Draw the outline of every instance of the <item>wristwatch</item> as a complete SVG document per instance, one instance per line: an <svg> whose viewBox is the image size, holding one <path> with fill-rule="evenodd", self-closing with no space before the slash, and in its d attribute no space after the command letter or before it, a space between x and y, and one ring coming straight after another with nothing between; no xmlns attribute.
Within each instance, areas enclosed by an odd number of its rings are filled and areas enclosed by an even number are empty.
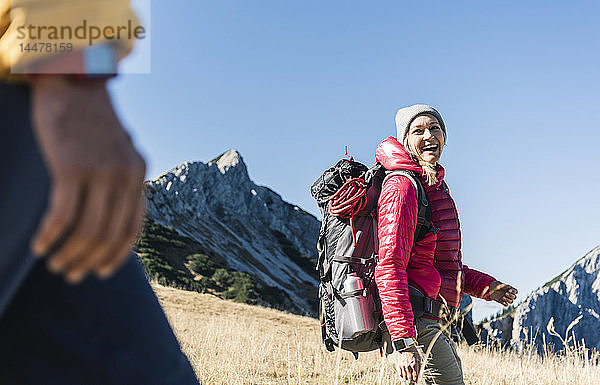
<svg viewBox="0 0 600 385"><path fill-rule="evenodd" d="M395 351L403 351L408 348L416 344L416 342L414 338L400 338L400 339L392 341Z"/></svg>
<svg viewBox="0 0 600 385"><path fill-rule="evenodd" d="M117 72L117 65L118 59L114 48L109 45L98 45L91 47L86 47L70 52L45 58L30 64L25 68L23 73L31 77L35 77L41 74L63 74L68 75L77 80L100 79L107 79L115 76Z"/></svg>

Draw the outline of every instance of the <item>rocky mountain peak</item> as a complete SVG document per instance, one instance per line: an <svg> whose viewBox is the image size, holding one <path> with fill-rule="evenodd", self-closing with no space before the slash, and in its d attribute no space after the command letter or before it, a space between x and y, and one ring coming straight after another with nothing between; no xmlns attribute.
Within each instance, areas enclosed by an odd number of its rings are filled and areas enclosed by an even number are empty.
<svg viewBox="0 0 600 385"><path fill-rule="evenodd" d="M223 259L232 269L250 274L265 285L278 288L288 294L295 307L305 314L316 314L316 309L311 300L317 297L315 293L318 282L312 261L316 259L316 244L320 223L315 217L296 206L284 201L280 195L266 187L257 185L250 180L245 162L239 152L233 149L222 154L206 164L201 162L186 162L145 185L148 198L148 218L160 224L172 227L179 233L188 237L201 245L205 253Z"/></svg>
<svg viewBox="0 0 600 385"><path fill-rule="evenodd" d="M238 151L234 149L230 149L213 160L207 163L208 167L216 166L220 173L224 175L230 171L235 171L243 174L247 174L247 167L241 155Z"/></svg>

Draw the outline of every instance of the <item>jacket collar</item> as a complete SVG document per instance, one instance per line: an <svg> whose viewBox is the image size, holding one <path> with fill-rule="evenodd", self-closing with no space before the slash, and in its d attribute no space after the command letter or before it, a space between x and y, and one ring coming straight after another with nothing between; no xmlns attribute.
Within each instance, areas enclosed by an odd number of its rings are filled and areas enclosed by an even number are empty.
<svg viewBox="0 0 600 385"><path fill-rule="evenodd" d="M402 169L415 172L419 175L423 176L423 169L414 158L396 138L390 136L380 143L377 148L375 156L377 162L383 165L388 170L393 170ZM436 167L437 173L438 185L441 183L445 175L445 170L439 163Z"/></svg>

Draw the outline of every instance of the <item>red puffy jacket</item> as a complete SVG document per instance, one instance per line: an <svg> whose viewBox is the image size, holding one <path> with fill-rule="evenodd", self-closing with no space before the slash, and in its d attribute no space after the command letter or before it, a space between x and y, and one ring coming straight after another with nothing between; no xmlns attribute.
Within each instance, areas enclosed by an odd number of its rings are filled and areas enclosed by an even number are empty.
<svg viewBox="0 0 600 385"><path fill-rule="evenodd" d="M471 269L461 263L461 235L458 214L453 199L441 186L445 173L441 165L437 165L438 185L429 186L423 181L432 211L432 223L441 230L436 234L431 233L417 243L413 244L418 208L415 188L406 176L391 176L382 188L378 203L378 215L379 261L374 274L381 299L384 319L393 341L403 337L416 337L412 310L408 295L408 284L420 289L428 298L441 300L441 296L451 307L458 307L463 292L476 297L482 298L491 282L496 279L488 275ZM376 160L389 170L404 169L414 171L422 176L422 169L410 156L403 146L394 137L389 137L380 144L376 151Z"/></svg>

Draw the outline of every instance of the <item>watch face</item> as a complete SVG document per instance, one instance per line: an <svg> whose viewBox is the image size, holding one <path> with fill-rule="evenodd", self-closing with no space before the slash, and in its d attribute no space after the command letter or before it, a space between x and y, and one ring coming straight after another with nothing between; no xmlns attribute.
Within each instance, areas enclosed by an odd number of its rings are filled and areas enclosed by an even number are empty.
<svg viewBox="0 0 600 385"><path fill-rule="evenodd" d="M393 341L393 343L395 350L400 351L405 349L410 346L414 344L415 342L413 338L401 338L398 340Z"/></svg>

